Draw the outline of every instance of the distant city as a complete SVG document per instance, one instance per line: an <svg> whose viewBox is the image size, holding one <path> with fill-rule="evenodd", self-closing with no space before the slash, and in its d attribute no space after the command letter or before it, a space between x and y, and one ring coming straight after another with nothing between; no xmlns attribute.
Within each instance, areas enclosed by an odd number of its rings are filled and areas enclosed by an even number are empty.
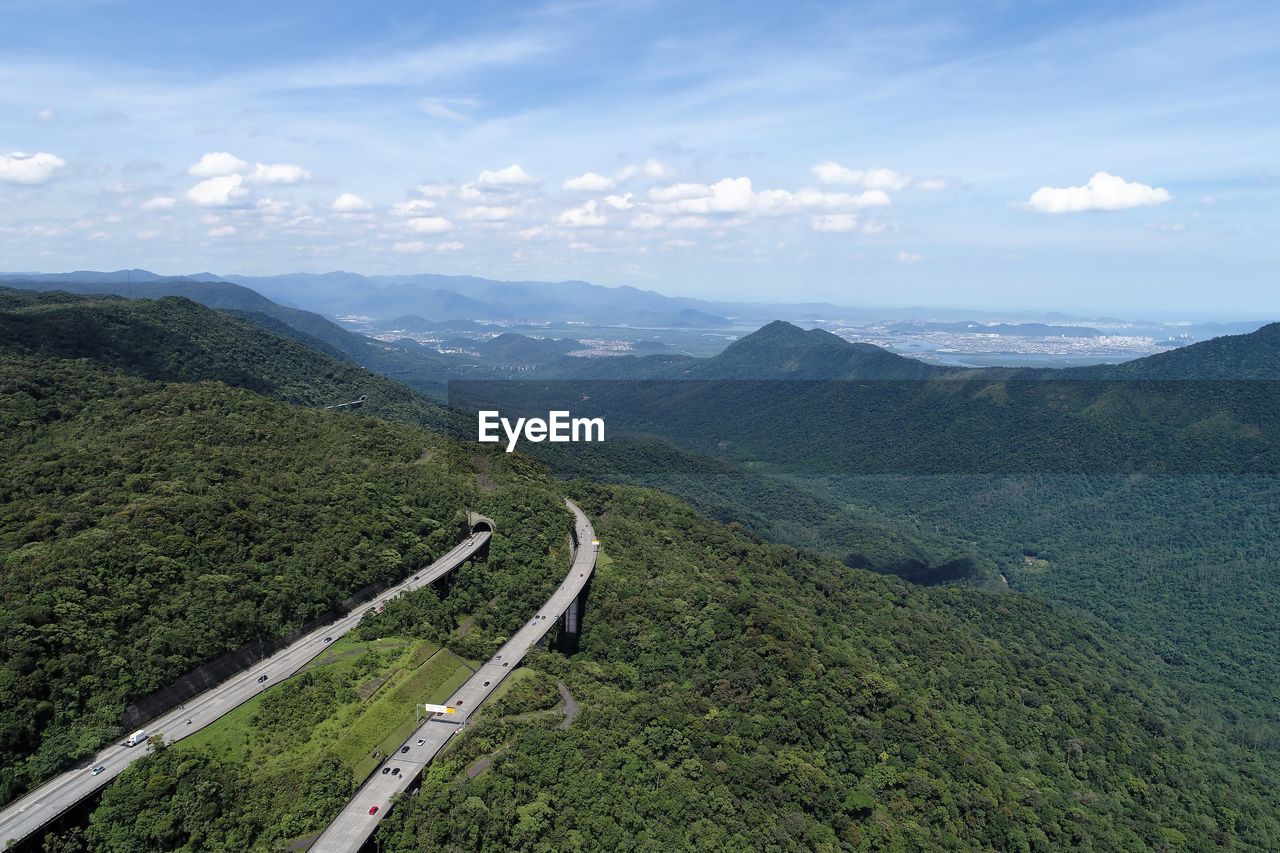
<svg viewBox="0 0 1280 853"><path fill-rule="evenodd" d="M850 321L836 320L803 323L808 327L825 329L851 342L868 343L930 363L958 366L1070 366L1121 362L1174 349L1212 336L1186 326L1108 320L1079 325L1028 323L934 322L913 320ZM684 328L639 328L625 325L602 326L580 321L497 320L467 323L468 329L423 331L393 327L367 315L347 314L335 318L346 328L389 343L410 340L444 354L479 355L472 345L513 331L536 339L572 339L582 346L565 354L577 357L602 357L670 352L700 356L711 355L758 327L758 323L704 330ZM1239 331L1247 331L1259 324L1242 323Z"/></svg>

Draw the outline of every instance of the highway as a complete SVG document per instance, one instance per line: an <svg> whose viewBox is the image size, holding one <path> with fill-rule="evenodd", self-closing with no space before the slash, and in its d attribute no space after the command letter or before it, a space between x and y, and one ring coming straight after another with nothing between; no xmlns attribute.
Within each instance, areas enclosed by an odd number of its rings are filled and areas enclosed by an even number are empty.
<svg viewBox="0 0 1280 853"><path fill-rule="evenodd" d="M337 621L308 634L289 646L192 699L185 704L142 726L150 735L163 734L166 743L171 743L202 729L254 696L294 674L336 640L357 625L367 610L404 592L434 582L461 564L484 546L491 534L482 530L455 547L434 563L369 602L359 605ZM130 748L123 745L124 733L120 743L106 748L78 768L62 774L0 810L0 849L31 835L80 801L103 787L151 749L147 743ZM95 776L91 769L99 766L105 768Z"/></svg>
<svg viewBox="0 0 1280 853"><path fill-rule="evenodd" d="M588 519L576 505L566 499L567 506L575 515L577 546L568 575L551 597L454 695L447 704L458 709L457 715L431 715L365 783L342 811L309 848L309 853L354 853L360 849L386 814L393 797L406 791L422 770L507 676L515 669L527 652L545 636L551 626L570 606L585 586L595 568L596 552L594 531Z"/></svg>

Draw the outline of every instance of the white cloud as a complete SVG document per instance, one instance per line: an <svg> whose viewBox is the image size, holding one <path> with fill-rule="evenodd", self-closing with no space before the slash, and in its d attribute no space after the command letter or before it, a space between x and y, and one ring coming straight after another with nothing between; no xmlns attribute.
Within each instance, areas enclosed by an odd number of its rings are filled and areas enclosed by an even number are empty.
<svg viewBox="0 0 1280 853"><path fill-rule="evenodd" d="M783 190L766 190L759 193L756 200L757 207L763 212L785 212L789 210L859 208L886 206L890 204L890 198L881 190L867 190L859 194L839 193L829 193L809 188L805 188L794 192Z"/></svg>
<svg viewBox="0 0 1280 853"><path fill-rule="evenodd" d="M655 179L669 178L675 173L669 166L655 159L649 159L642 165L629 165L625 166L617 172L617 180L626 181L638 175L643 175Z"/></svg>
<svg viewBox="0 0 1280 853"><path fill-rule="evenodd" d="M634 207L634 203L632 202L633 194L629 192L621 195L609 195L604 198L605 203L611 207L621 210L626 210Z"/></svg>
<svg viewBox="0 0 1280 853"><path fill-rule="evenodd" d="M391 211L395 216L414 216L424 211L434 209L436 206L433 201L426 199L416 199L398 203L392 206Z"/></svg>
<svg viewBox="0 0 1280 853"><path fill-rule="evenodd" d="M198 183L189 189L185 195L188 201L200 206L211 207L229 206L237 200L248 192L241 185L243 181L242 177L237 174L209 178Z"/></svg>
<svg viewBox="0 0 1280 853"><path fill-rule="evenodd" d="M447 232L453 228L452 223L444 217L435 216L431 217L419 217L411 219L406 223L406 228L411 231L422 234L431 234Z"/></svg>
<svg viewBox="0 0 1280 853"><path fill-rule="evenodd" d="M573 227L585 227L600 226L606 224L607 220L603 214L597 212L597 204L595 200L590 200L580 207L566 210L560 214L558 220L561 224Z"/></svg>
<svg viewBox="0 0 1280 853"><path fill-rule="evenodd" d="M444 198L450 195L453 188L447 184L439 183L425 183L417 186L417 191L424 196L431 198Z"/></svg>
<svg viewBox="0 0 1280 853"><path fill-rule="evenodd" d="M754 196L750 179L745 177L722 179L709 187L706 195L699 197L686 197L670 203L669 208L673 211L699 214L735 212L745 212L753 206ZM693 186L685 186L686 191L693 192ZM669 190L683 187L677 185Z"/></svg>
<svg viewBox="0 0 1280 853"><path fill-rule="evenodd" d="M924 259L921 254L909 252L904 250L898 252L896 259L898 262L906 264L915 264L920 262Z"/></svg>
<svg viewBox="0 0 1280 853"><path fill-rule="evenodd" d="M934 178L930 179L925 179L917 180L914 184L916 189L927 191L936 191L946 189L950 187L950 182L945 179L939 178Z"/></svg>
<svg viewBox="0 0 1280 853"><path fill-rule="evenodd" d="M200 160L188 168L187 173L192 176L207 178L228 176L245 171L249 167L248 163L227 152L212 152L204 154Z"/></svg>
<svg viewBox="0 0 1280 853"><path fill-rule="evenodd" d="M861 186L867 189L896 191L903 189L911 184L913 179L910 175L890 169L881 168L873 169L851 169L831 161L827 161L811 167L812 173L823 183Z"/></svg>
<svg viewBox="0 0 1280 853"><path fill-rule="evenodd" d="M1079 187L1056 188L1045 186L1034 192L1023 207L1038 212L1058 214L1099 210L1117 210L1162 204L1171 201L1171 196L1167 190L1135 182L1127 182L1122 178L1100 171L1095 173L1086 185Z"/></svg>
<svg viewBox="0 0 1280 853"><path fill-rule="evenodd" d="M65 166L65 162L54 154L43 152L30 155L20 152L12 152L8 154L0 154L0 182L27 185L40 185L50 180L57 171Z"/></svg>
<svg viewBox="0 0 1280 853"><path fill-rule="evenodd" d="M237 230L233 225L226 225L225 226L217 227L211 229L207 232L207 236L214 238L223 238L231 236L235 234Z"/></svg>
<svg viewBox="0 0 1280 853"><path fill-rule="evenodd" d="M650 190L649 195L652 200L660 202L667 202L684 199L702 198L711 195L711 189L707 184L685 183L680 183Z"/></svg>
<svg viewBox="0 0 1280 853"><path fill-rule="evenodd" d="M415 240L416 241L395 242L392 247L394 251L401 253L422 253L430 251L434 251L442 253L460 250L464 247L462 243L454 241L434 244Z"/></svg>
<svg viewBox="0 0 1280 853"><path fill-rule="evenodd" d="M889 197L881 190L868 190L858 194L830 193L808 188L795 191L781 190L754 191L749 177L725 178L712 185L683 183L651 190L650 196L661 211L702 215L720 213L782 213L796 210L858 208L889 205Z"/></svg>
<svg viewBox="0 0 1280 853"><path fill-rule="evenodd" d="M41 121L50 121L56 117L56 112L50 108L40 110L36 114L36 118Z"/></svg>
<svg viewBox="0 0 1280 853"><path fill-rule="evenodd" d="M258 163L246 177L246 182L255 183L280 184L294 184L309 180L313 175L300 166L292 164L266 164Z"/></svg>
<svg viewBox="0 0 1280 853"><path fill-rule="evenodd" d="M536 179L526 173L519 164L513 164L505 168L494 171L481 171L477 182L483 186L521 186L535 183Z"/></svg>
<svg viewBox="0 0 1280 853"><path fill-rule="evenodd" d="M616 185L614 180L605 176L592 172L588 172L577 177L565 181L562 188L569 191L600 192L614 189Z"/></svg>
<svg viewBox="0 0 1280 853"><path fill-rule="evenodd" d="M141 203L140 208L144 210L171 210L176 206L177 200L171 197L158 196Z"/></svg>
<svg viewBox="0 0 1280 853"><path fill-rule="evenodd" d="M858 229L858 220L856 215L845 213L816 216L812 221L812 230L823 232L848 232Z"/></svg>
<svg viewBox="0 0 1280 853"><path fill-rule="evenodd" d="M464 219L475 221L502 221L510 218L518 212L517 208L496 206L476 206L465 210L461 215Z"/></svg>
<svg viewBox="0 0 1280 853"><path fill-rule="evenodd" d="M354 194L347 192L337 197L331 205L332 210L339 213L356 213L368 211L372 208L371 204L362 198Z"/></svg>

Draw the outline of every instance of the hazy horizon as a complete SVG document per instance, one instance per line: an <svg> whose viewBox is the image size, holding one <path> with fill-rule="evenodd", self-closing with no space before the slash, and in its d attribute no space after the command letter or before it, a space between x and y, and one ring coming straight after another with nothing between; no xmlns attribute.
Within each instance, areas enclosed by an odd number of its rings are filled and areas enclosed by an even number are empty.
<svg viewBox="0 0 1280 853"><path fill-rule="evenodd" d="M672 298L688 298L713 304L794 305L810 303L857 311L885 311L885 319L894 319L893 311L971 312L975 319L1021 316L1029 319L1055 316L1081 322L1108 319L1157 322L1172 326L1179 324L1204 323L1257 322L1263 324L1280 321L1280 309L1271 315L1260 312L1253 314L1228 311L1183 311L1162 307L1131 311L1098 307L1073 309L1019 305L984 305L968 303L900 303L867 301L858 303L844 303L827 300L783 299L735 299L731 297L693 297L664 288L659 284L637 284L625 282L609 284L579 278L551 279L499 279L476 273L447 273L428 271L368 273L349 269L313 270L293 270L257 275L238 272L219 272L211 270L163 271L134 266L117 269L37 270L0 270L0 276L70 276L80 273L97 275L141 271L168 278L208 275L223 279L265 279L294 276L356 275L368 278L403 278L425 276L469 277L501 282L519 282L537 284L576 282L612 289L630 287ZM0 288L6 283L0 279Z"/></svg>

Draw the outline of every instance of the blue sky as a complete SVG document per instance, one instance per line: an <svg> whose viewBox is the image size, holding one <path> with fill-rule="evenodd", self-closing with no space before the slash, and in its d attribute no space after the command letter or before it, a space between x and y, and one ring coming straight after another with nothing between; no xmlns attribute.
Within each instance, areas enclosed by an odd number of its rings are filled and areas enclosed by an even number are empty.
<svg viewBox="0 0 1280 853"><path fill-rule="evenodd" d="M1162 316L1280 317L1280 5L1272 3L548 3L151 3L0 0L0 268L11 270L144 267L163 272L271 273L298 270L467 273L497 278L588 280L710 298L1048 309Z"/></svg>

